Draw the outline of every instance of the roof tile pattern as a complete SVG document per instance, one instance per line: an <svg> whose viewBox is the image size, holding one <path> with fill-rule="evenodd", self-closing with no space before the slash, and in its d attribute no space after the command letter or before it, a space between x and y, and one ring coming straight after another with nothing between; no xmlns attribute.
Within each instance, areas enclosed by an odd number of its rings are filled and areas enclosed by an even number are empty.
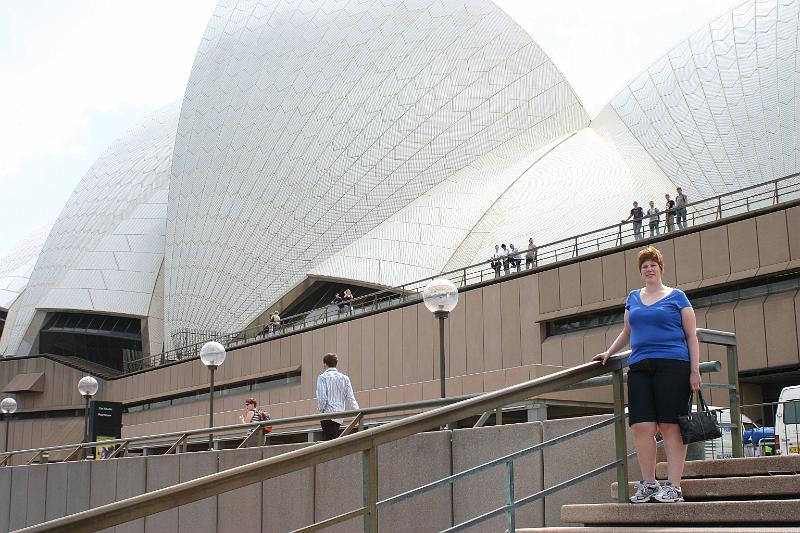
<svg viewBox="0 0 800 533"><path fill-rule="evenodd" d="M795 0L750 0L716 19L671 50L630 83L612 102L619 116L672 180L693 192L695 198L710 196L797 172L800 168L798 157L798 128L800 124L800 64L797 60L800 44L798 39L800 3Z"/></svg>
<svg viewBox="0 0 800 533"><path fill-rule="evenodd" d="M151 114L112 144L95 163L78 185L48 235L26 289L12 310L0 341L0 353L25 355L31 349L30 340L23 340L38 310L57 309L109 313L147 317L157 276L163 260L171 159L179 109L176 103Z"/></svg>
<svg viewBox="0 0 800 533"><path fill-rule="evenodd" d="M535 138L534 147L587 124L589 120L570 86L541 49L508 16L487 0L297 1L223 1L216 10L202 42L187 87L175 146L165 267L165 321L171 334L184 329L227 331L242 328L328 257L349 245L454 174L522 134Z"/></svg>

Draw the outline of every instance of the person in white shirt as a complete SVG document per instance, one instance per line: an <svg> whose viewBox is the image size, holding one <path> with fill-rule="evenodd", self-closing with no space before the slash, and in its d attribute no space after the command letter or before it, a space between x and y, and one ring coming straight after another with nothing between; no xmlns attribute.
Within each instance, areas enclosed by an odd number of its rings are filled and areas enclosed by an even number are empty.
<svg viewBox="0 0 800 533"><path fill-rule="evenodd" d="M335 353L328 353L323 358L325 370L317 379L316 393L319 412L324 413L340 412L345 410L345 404L349 403L352 409L360 409L355 397L349 377L337 370L338 358ZM320 422L325 440L337 439L343 419L339 419L321 420Z"/></svg>
<svg viewBox="0 0 800 533"><path fill-rule="evenodd" d="M510 259L508 250L505 243L501 244L500 257L502 262L505 275L510 274Z"/></svg>
<svg viewBox="0 0 800 533"><path fill-rule="evenodd" d="M659 235L659 227L660 212L658 208L654 206L654 201L650 199L649 203L650 207L646 213L648 215L649 219L650 237Z"/></svg>

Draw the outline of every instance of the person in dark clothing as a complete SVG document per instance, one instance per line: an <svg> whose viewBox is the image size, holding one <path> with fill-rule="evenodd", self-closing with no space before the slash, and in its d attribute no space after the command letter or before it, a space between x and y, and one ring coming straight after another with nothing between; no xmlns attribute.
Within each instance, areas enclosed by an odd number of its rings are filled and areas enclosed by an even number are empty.
<svg viewBox="0 0 800 533"><path fill-rule="evenodd" d="M669 232L673 231L674 227L675 203L674 201L670 199L670 195L665 193L665 214L666 222L665 231Z"/></svg>
<svg viewBox="0 0 800 533"><path fill-rule="evenodd" d="M344 299L339 292L337 292L334 298L331 302L331 304L333 304L337 306L340 313L343 311L346 305Z"/></svg>
<svg viewBox="0 0 800 533"><path fill-rule="evenodd" d="M628 221L632 219L635 240L642 240L642 233L641 228L644 215L643 209L639 207L638 202L634 201L633 206L628 217L622 221L623 223Z"/></svg>

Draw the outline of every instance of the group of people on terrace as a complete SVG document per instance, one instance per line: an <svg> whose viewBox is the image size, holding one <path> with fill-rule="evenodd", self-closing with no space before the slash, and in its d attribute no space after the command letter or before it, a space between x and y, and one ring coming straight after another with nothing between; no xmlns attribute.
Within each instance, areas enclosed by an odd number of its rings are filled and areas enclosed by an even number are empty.
<svg viewBox="0 0 800 533"><path fill-rule="evenodd" d="M649 207L646 212L639 205L637 201L633 201L633 206L628 217L621 222L625 223L632 219L635 240L640 240L644 238L644 233L642 229L643 220L647 217L649 228L649 236L652 237L660 234L661 211L655 205L654 200L649 200ZM686 207L688 202L687 197L683 192L681 187L676 188L677 195L673 201L669 194L665 194L664 216L664 232L671 232L677 229L685 229L687 226L687 211Z"/></svg>
<svg viewBox="0 0 800 533"><path fill-rule="evenodd" d="M335 296L331 302L332 305L336 305L340 314L347 311L347 312L352 311L352 302L354 298L352 293L349 288L341 292L336 292Z"/></svg>
<svg viewBox="0 0 800 533"><path fill-rule="evenodd" d="M508 247L504 243L499 245L495 245L495 252L488 261L495 272L495 277L500 277L501 266L506 276L510 273L513 266L518 273L521 269L522 259L522 252L516 248L514 244L509 244ZM533 242L533 238L529 238L527 249L525 251L525 262L526 270L535 267L537 262L537 249Z"/></svg>

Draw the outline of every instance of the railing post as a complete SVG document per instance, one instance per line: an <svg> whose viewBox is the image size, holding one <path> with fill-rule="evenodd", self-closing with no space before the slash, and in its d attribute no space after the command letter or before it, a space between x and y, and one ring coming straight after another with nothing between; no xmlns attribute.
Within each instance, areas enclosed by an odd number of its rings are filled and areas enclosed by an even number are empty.
<svg viewBox="0 0 800 533"><path fill-rule="evenodd" d="M729 390L730 416L731 421L736 427L731 429L731 435L733 451L733 457L743 457L742 424L740 407L737 346L735 345L727 345L727 360L728 382L731 386Z"/></svg>
<svg viewBox="0 0 800 533"><path fill-rule="evenodd" d="M619 246L621 246L623 241L621 240L623 239L622 234L622 224L620 224L618 228L618 233L616 245Z"/></svg>
<svg viewBox="0 0 800 533"><path fill-rule="evenodd" d="M573 244L574 250L574 255L573 255L576 259L578 256L578 237L575 237L574 240L574 246Z"/></svg>
<svg viewBox="0 0 800 533"><path fill-rule="evenodd" d="M721 219L722 217L722 204L721 197L718 197L717 206L717 219Z"/></svg>
<svg viewBox="0 0 800 533"><path fill-rule="evenodd" d="M467 269L465 267L462 272L463 274L462 280L463 279L462 283L462 287L466 287L467 283L466 273Z"/></svg>
<svg viewBox="0 0 800 533"><path fill-rule="evenodd" d="M774 204L778 204L779 202L779 194L778 181L774 181Z"/></svg>
<svg viewBox="0 0 800 533"><path fill-rule="evenodd" d="M615 457L617 461L621 461L617 466L618 500L621 504L629 501L627 453L626 420L625 414L624 387L624 381L623 368L621 367L613 372L612 383L614 402L614 414L617 419L614 425L615 433Z"/></svg>
<svg viewBox="0 0 800 533"><path fill-rule="evenodd" d="M515 500L514 492L514 473L513 460L507 460L506 465L506 528L509 533L513 533L516 531L515 526L515 508L514 504Z"/></svg>
<svg viewBox="0 0 800 533"><path fill-rule="evenodd" d="M377 449L374 445L363 452L363 469L363 504L366 511L364 515L364 533L378 533L378 527L377 503L378 493L378 488Z"/></svg>

